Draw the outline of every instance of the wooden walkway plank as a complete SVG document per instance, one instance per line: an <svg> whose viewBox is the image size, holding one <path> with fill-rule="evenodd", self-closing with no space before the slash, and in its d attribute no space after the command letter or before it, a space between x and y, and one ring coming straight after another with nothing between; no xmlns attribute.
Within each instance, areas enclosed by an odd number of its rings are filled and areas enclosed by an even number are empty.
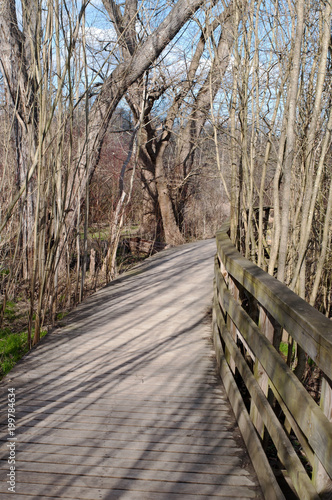
<svg viewBox="0 0 332 500"><path fill-rule="evenodd" d="M31 443L20 445L20 453L36 454L32 458L38 461L38 455L49 455L54 456L54 461L64 463L68 460L78 460L80 464L83 456L86 462L97 460L101 465L106 461L111 460L116 468L123 459L127 464L130 461L137 463L142 460L165 463L173 462L178 464L187 463L201 465L207 464L216 465L229 465L242 467L243 463L243 456L241 456L241 449L237 449L235 454L233 455L228 452L228 448L221 447L219 455L211 454L176 452L168 451L161 453L159 451L146 449L143 453L139 450L122 448L118 449L115 448L106 450L102 448L95 448L80 446L63 446L59 445ZM8 449L2 447L0 460L3 460L5 464L7 463ZM61 458L56 456L60 454Z"/></svg>
<svg viewBox="0 0 332 500"><path fill-rule="evenodd" d="M15 494L9 492L7 483L9 448L6 410L0 414L0 496L5 499L26 500L59 499L86 500L200 500L212 498L227 500L263 499L262 494L221 383L217 378L208 312L212 301L213 257L216 243L211 240L168 250L149 259L135 271L117 280L91 297L66 318L61 327L50 334L12 370L0 385L0 404L6 409L8 388L15 388Z"/></svg>
<svg viewBox="0 0 332 500"><path fill-rule="evenodd" d="M118 458L115 460L111 458L91 456L85 456L84 463L85 466L96 468L97 473L100 468L113 467L117 469L122 468L171 471L186 471L191 473L210 474L218 474L222 475L226 474L241 475L249 476L249 472L240 466L241 460L231 462L227 456L227 460L223 460L219 461L229 463L215 463L204 462L201 457L194 455L198 459L194 464L187 461L178 461L184 456L178 457L174 457L170 454L164 454L162 458L159 455L155 460L151 459L144 459L137 455ZM31 462L36 465L41 463L48 464L58 464L58 459L54 453L48 452L45 449L40 452L33 452L30 447L29 452L20 451L20 463L25 462ZM75 455L63 455L60 462L64 465L77 466L81 466L82 462L81 456ZM5 456L3 454L0 460L0 468L6 468ZM30 456L34 453L33 457Z"/></svg>

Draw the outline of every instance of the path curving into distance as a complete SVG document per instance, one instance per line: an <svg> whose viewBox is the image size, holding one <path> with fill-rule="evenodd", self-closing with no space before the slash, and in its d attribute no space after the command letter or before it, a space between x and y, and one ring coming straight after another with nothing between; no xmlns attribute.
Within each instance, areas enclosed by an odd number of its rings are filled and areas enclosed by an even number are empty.
<svg viewBox="0 0 332 500"><path fill-rule="evenodd" d="M163 251L93 295L66 318L65 324L45 337L42 342L19 363L1 383L0 498L13 500L66 499L89 500L144 500L263 499L261 492L221 383L216 375L214 354L211 342L211 320L209 315L212 299L214 240L208 240ZM15 388L16 422L15 441L8 441L7 411L6 406L8 388ZM9 442L15 442L15 493L8 492Z"/></svg>

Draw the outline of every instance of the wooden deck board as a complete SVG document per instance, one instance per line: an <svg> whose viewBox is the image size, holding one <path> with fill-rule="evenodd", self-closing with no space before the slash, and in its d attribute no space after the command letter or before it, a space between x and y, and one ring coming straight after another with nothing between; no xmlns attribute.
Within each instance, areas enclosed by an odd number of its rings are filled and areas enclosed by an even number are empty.
<svg viewBox="0 0 332 500"><path fill-rule="evenodd" d="M197 456L197 461L193 463L187 461L179 462L179 459L184 457L174 457L170 454L163 454L162 459L159 455L156 459L144 459L137 455L114 459L105 457L85 456L84 462L84 466L93 467L93 472L98 473L99 469L103 470L107 467L133 469L173 471L186 471L191 473L210 474L216 474L249 475L249 472L240 466L240 460L226 460L220 460L227 463L216 463L212 464L203 460L202 457ZM20 451L20 464L24 462L32 462L39 471L39 463L50 464L58 464L59 458L52 450L48 452L44 449L39 452L33 452L30 448L29 452ZM61 464L78 467L82 466L82 461L81 456L75 455L61 455ZM0 456L0 469L7 469L6 455ZM34 453L33 457L30 456Z"/></svg>
<svg viewBox="0 0 332 500"><path fill-rule="evenodd" d="M210 324L207 313L212 297L213 256L216 243L208 241L169 250L150 259L143 265L141 275L123 277L97 293L66 318L61 328L50 334L12 370L0 385L0 404L5 407L8 386L16 389L16 496L7 491L6 476L8 469L8 438L5 412L0 417L0 498L35 500L46 498L66 498L76 500L171 500L219 498L226 500L262 499L262 495L222 386L215 375L214 356L210 338Z"/></svg>
<svg viewBox="0 0 332 500"><path fill-rule="evenodd" d="M182 500L186 494L185 488L178 488L177 485L172 485L176 490L171 492L171 486L165 482L163 491L156 491L152 486L152 491L146 488L150 485L142 484L135 484L139 482L132 482L124 481L113 489L96 487L91 488L85 487L77 487L69 485L53 485L51 489L49 484L42 484L24 483L25 488L29 488L33 500L40 498L56 498L76 500L97 500L101 499L114 500L136 500L140 499L149 500ZM243 494L240 495L238 488L231 487L227 486L220 489L216 494L214 488L203 488L198 492L197 485L195 488L196 493L189 494L188 498L191 500L203 500L207 498L220 498L223 500L240 500L255 499L255 495L251 490L243 489ZM0 492L3 498L6 498L6 490L0 482ZM26 496L20 495L25 500ZM15 500L17 499L16 493Z"/></svg>
<svg viewBox="0 0 332 500"><path fill-rule="evenodd" d="M17 481L28 490L30 485L52 486L52 488L62 486L64 490L73 487L78 487L86 489L95 490L95 495L101 489L108 491L115 489L131 490L141 494L144 499L144 491L164 493L172 491L186 495L189 495L198 491L201 494L217 496L236 496L242 488L242 497L255 498L255 494L248 484L244 484L239 481L232 481L232 476L218 476L219 480L210 484L197 481L188 482L188 473L175 475L173 481L171 473L168 480L164 478L148 479L140 478L139 471L136 478L125 477L103 477L97 476L93 477L86 475L75 475L59 473L27 472L19 470L17 474ZM240 484L231 484L235 482Z"/></svg>
<svg viewBox="0 0 332 500"><path fill-rule="evenodd" d="M220 454L213 454L193 453L182 451L181 452L167 451L160 454L160 451L145 449L143 453L139 450L124 448L110 448L106 450L102 448L88 447L80 446L41 444L29 442L20 444L20 453L61 455L61 461L71 460L71 457L78 457L79 461L85 460L89 461L95 459L101 463L105 460L113 460L116 467L121 460L129 461L133 460L137 462L142 459L156 462L174 462L180 464L185 463L198 464L209 464L243 466L243 457L241 453L241 448L233 450L234 454L229 453L228 448L220 447ZM1 450L1 459L7 461L8 451L4 446ZM55 457L55 461L59 461L60 457Z"/></svg>

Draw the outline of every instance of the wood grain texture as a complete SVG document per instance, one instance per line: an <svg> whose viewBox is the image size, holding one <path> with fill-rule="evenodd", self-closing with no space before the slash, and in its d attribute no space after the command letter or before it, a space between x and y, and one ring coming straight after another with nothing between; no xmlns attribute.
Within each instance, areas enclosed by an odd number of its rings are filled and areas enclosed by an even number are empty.
<svg viewBox="0 0 332 500"><path fill-rule="evenodd" d="M239 253L231 243L225 231L226 227L217 232L217 242L218 254L228 272L256 298L277 321L305 350L330 379L332 379L332 322L280 282L246 259Z"/></svg>
<svg viewBox="0 0 332 500"><path fill-rule="evenodd" d="M222 300L227 312L228 312L242 333L252 350L260 361L264 369L293 417L306 437L310 445L332 478L332 464L331 460L332 452L332 425L314 401L294 374L271 344L260 332L257 326L233 298L224 285L222 292Z"/></svg>
<svg viewBox="0 0 332 500"><path fill-rule="evenodd" d="M227 329L221 315L217 313L217 321L219 332L229 349L245 384L249 391L252 399L276 447L278 455L285 466L290 477L296 489L299 493L301 500L319 500L319 497L307 474L290 441L269 402L256 379L250 370ZM258 466L262 467L262 463L261 459L257 458ZM217 341L215 340L216 345L218 345ZM245 407L242 411L246 411ZM264 453L262 449L260 453Z"/></svg>
<svg viewBox="0 0 332 500"><path fill-rule="evenodd" d="M235 365L251 395L251 402L261 407L250 413L262 436L267 428L278 451L278 455L292 480L300 499L309 498L330 498L332 487L332 445L331 398L330 380L332 371L332 322L291 291L287 287L241 256L229 240L226 225L217 235L218 252L215 261L214 321L217 325L225 346L225 359L230 365L231 369ZM298 379L279 354L279 338L274 343L273 336L275 323L280 335L280 326L284 328L325 373L320 408L314 401ZM309 484L306 473L298 467L298 463L289 461L290 455L287 443L279 439L279 435L274 432L278 425L272 422L274 418L269 409L267 396L269 391L275 396L287 419L287 426L292 428L313 467L313 481ZM265 321L257 320L256 315L251 318L240 301L236 300L232 289L229 284L236 281L241 293L254 303L253 314L258 310L264 308ZM254 377L248 369L243 357L236 343L242 345L242 350L250 349L250 356L254 355ZM259 397L257 381L265 380ZM236 329L239 333L234 340L229 325ZM266 332L266 319L270 323Z"/></svg>

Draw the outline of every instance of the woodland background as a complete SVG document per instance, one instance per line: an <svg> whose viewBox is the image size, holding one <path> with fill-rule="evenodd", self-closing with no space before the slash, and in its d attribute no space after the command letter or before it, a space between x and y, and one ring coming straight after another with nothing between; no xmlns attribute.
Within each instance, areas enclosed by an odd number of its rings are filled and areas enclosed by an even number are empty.
<svg viewBox="0 0 332 500"><path fill-rule="evenodd" d="M331 314L332 159L331 152L332 111L331 102L331 3L319 0L233 0L227 1L177 0L123 0L69 1L49 0L0 0L0 325L10 331L11 312L20 304L21 328L26 327L28 347L38 342L42 331L92 291L113 279L128 263L165 246L213 236L225 218L231 217L231 238L247 257L289 286L329 318Z"/></svg>

